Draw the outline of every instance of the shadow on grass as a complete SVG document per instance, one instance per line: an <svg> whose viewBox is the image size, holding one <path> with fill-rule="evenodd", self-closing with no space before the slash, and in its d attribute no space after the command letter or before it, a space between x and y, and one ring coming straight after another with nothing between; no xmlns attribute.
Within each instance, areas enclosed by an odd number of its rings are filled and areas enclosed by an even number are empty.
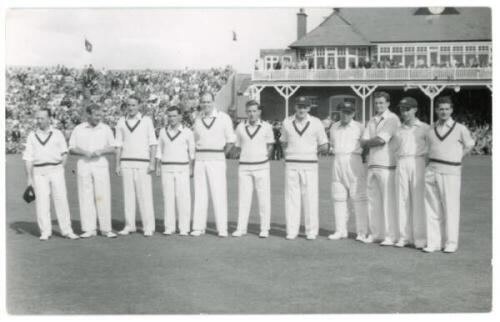
<svg viewBox="0 0 500 322"><path fill-rule="evenodd" d="M38 225L36 221L29 222L25 221L17 221L9 225L9 228L13 230L18 234L27 234L38 237L40 233ZM271 223L270 235L273 236L285 238L286 234L286 225L283 224ZM260 223L249 223L247 232L250 234L259 235L260 231ZM122 230L125 226L125 221L113 219L112 224L113 230L118 231ZM216 236L218 233L214 222L208 222L206 230L207 234ZM79 234L82 233L80 220L72 220L72 227L75 232ZM156 232L164 232L164 221L159 219L155 219ZM228 231L231 233L236 230L237 222L232 221L228 223ZM319 229L319 236L327 237L331 232L324 229ZM138 231L142 232L142 223L138 220L136 224ZM58 223L56 219L51 221L53 228L58 229ZM60 232L54 229L53 234L55 236L61 236ZM355 233L349 233L349 238L355 238ZM304 232L304 227L300 226L300 231Z"/></svg>

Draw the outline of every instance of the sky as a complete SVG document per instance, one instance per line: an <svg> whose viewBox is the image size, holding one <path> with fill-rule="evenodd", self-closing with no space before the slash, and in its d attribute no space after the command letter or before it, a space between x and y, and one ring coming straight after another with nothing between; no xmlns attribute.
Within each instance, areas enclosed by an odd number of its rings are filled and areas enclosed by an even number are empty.
<svg viewBox="0 0 500 322"><path fill-rule="evenodd" d="M232 9L210 8L190 8L182 9L171 8L167 9L12 9L7 12L6 21L6 66L53 66L59 64L78 68L90 63L97 68L116 69L182 69L186 67L200 69L225 66L230 64L240 72L250 72L261 48L285 48L296 39L297 29L296 23L298 8L238 8ZM308 31L314 29L332 12L332 8L305 8L308 15L307 27ZM85 52L84 41L85 37L93 44L92 54ZM233 41L233 30L237 36L237 41Z"/></svg>

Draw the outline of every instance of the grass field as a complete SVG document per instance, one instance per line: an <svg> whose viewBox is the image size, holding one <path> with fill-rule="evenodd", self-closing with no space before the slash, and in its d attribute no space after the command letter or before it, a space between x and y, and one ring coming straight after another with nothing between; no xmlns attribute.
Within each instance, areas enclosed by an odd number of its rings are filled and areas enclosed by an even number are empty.
<svg viewBox="0 0 500 322"><path fill-rule="evenodd" d="M491 157L466 157L463 173L460 248L456 254L433 253L428 254L409 248L402 249L362 244L353 240L331 241L326 238L334 225L330 195L330 159L322 159L320 163L320 238L311 242L302 237L292 241L285 240L283 184L284 167L281 162L272 162L272 230L269 239L258 239L258 217L253 206L248 235L241 238L218 238L215 234L212 210L209 211L209 233L201 238L156 235L150 239L137 234L110 240L99 236L91 239L72 241L55 236L47 242L39 241L34 204L27 205L20 197L26 185L20 155L6 155L7 310L12 314L71 314L96 313L100 314L169 313L181 314L218 313L382 313L405 312L485 312L491 310L492 256L492 180ZM235 161L228 161L228 172L230 233L235 229L237 217L237 167ZM70 172L76 165L72 158L67 167L66 176L73 226L76 232L80 232L79 215L75 175ZM121 178L112 176L113 229L119 230L124 226ZM154 179L154 195L157 232L163 231L163 204L159 179ZM59 231L54 219L54 233Z"/></svg>

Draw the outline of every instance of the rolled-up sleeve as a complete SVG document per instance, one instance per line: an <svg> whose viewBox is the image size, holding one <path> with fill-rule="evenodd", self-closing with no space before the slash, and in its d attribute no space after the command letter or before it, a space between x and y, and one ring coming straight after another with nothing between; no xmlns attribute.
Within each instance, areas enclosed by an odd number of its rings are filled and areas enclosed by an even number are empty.
<svg viewBox="0 0 500 322"><path fill-rule="evenodd" d="M395 118L389 118L382 126L380 130L378 131L377 136L382 139L386 144L392 138L398 129L399 127L399 121Z"/></svg>

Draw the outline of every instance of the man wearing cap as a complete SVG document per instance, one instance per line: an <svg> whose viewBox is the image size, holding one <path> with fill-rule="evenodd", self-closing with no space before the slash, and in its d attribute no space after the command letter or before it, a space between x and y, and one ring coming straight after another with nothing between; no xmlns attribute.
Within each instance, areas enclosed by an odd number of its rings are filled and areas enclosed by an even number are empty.
<svg viewBox="0 0 500 322"><path fill-rule="evenodd" d="M98 219L100 231L103 236L110 238L116 237L116 234L112 231L111 218L111 197L109 171L109 166L105 154L113 153L115 149L114 137L110 127L101 122L103 114L101 107L96 104L91 104L86 107L87 117L88 121L82 123L75 127L71 135L69 142L69 148L71 153L80 156L77 165L77 181L80 211L81 222L83 233L80 237L87 238L97 235L97 230L96 219Z"/></svg>
<svg viewBox="0 0 500 322"><path fill-rule="evenodd" d="M212 202L214 209L216 227L219 237L227 237L227 196L226 163L225 156L232 148L236 139L234 133L232 121L230 117L225 113L217 110L214 104L214 97L212 93L208 92L201 95L201 111L194 123L193 128L196 150L194 172L195 195L193 221L191 236L199 236L205 233L207 220L208 194L211 194Z"/></svg>
<svg viewBox="0 0 500 322"><path fill-rule="evenodd" d="M396 209L395 188L395 174L396 164L394 152L395 152L395 144L393 137L400 125L399 117L389 110L390 102L390 97L388 93L384 92L374 92L374 102L376 114L368 123L361 142L363 148L369 149L368 160L367 185L368 201L368 215L369 229L371 233L365 240L366 243L371 243L375 241L382 241L380 245L385 246L391 246L398 241L398 225Z"/></svg>
<svg viewBox="0 0 500 322"><path fill-rule="evenodd" d="M451 116L453 112L453 103L450 97L444 96L436 99L438 120L427 133L428 151L428 164L425 171L425 211L427 219L427 245L424 252L434 252L444 248L444 252L452 253L458 250L460 206L461 176L461 166L462 158L471 151L475 144L468 129L463 125L453 120Z"/></svg>
<svg viewBox="0 0 500 322"><path fill-rule="evenodd" d="M241 122L236 129L236 147L240 150L239 169L238 175L239 181L239 203L238 224L237 229L231 236L238 237L245 235L247 231L248 222L254 186L258 197L260 221L260 232L259 237L264 238L269 237L270 223L271 201L270 172L269 159L271 154L274 141L273 129L269 123L260 120L262 108L257 101L251 100L246 103L246 111L248 118L245 122Z"/></svg>
<svg viewBox="0 0 500 322"><path fill-rule="evenodd" d="M132 232L136 232L136 197L137 199L142 220L144 236L148 237L153 236L155 229L155 220L153 203L151 173L155 172L155 167L156 147L157 143L154 126L150 117L142 115L139 111L140 98L131 95L126 101L127 116L120 119L117 124L116 129L116 163L116 173L123 178L124 199L125 227L118 233L121 235L127 235Z"/></svg>
<svg viewBox="0 0 500 322"><path fill-rule="evenodd" d="M68 203L64 171L67 155L67 145L63 134L58 130L50 126L52 114L50 110L46 108L42 108L35 113L37 129L29 133L26 144L26 148L23 155L27 177L27 185L34 188L36 200L36 209L38 225L41 233L40 240L45 241L51 237L52 233L50 206L50 195L52 197L57 218L61 233L65 237L71 239L76 239L80 238L73 232L71 225L70 212Z"/></svg>
<svg viewBox="0 0 500 322"><path fill-rule="evenodd" d="M301 96L295 100L295 115L286 118L283 122L282 135L280 139L284 146L285 154L285 206L287 239L292 240L296 238L299 233L300 225L301 209L304 209L306 239L315 240L319 232L318 214L318 161L317 156L318 150L325 153L328 149L328 140L323 126L319 118L309 115L310 103L307 98Z"/></svg>
<svg viewBox="0 0 500 322"><path fill-rule="evenodd" d="M416 116L418 105L417 101L411 97L405 97L399 103L400 112L403 122L394 136L396 149L397 166L396 171L396 189L397 205L399 225L399 239L395 246L400 247L404 247L409 244L413 244L418 250L426 246L426 222L424 208L424 196L425 186L424 182L425 162L427 151L426 136L429 129L429 125L419 120Z"/></svg>
<svg viewBox="0 0 500 322"><path fill-rule="evenodd" d="M165 235L170 235L176 232L176 206L178 210L178 221L179 231L181 236L187 236L190 230L191 206L190 177L193 173L195 147L194 144L194 137L192 131L181 124L182 118L182 114L180 108L176 106L172 106L167 109L167 121L168 125L160 130L157 154L157 160L156 173L158 177L161 173L165 211L164 209Z"/></svg>
<svg viewBox="0 0 500 322"><path fill-rule="evenodd" d="M330 140L332 149L334 156L333 162L332 183L332 195L335 217L335 233L327 237L332 240L347 238L348 234L347 223L349 217L348 202L348 198L352 203L356 221L356 240L361 241L365 240L367 232L367 206L366 183L366 173L361 156L362 152L361 141L364 129L363 125L353 119L355 112L355 108L353 104L349 102L343 102L337 107L341 112L341 120L332 125L330 131Z"/></svg>

